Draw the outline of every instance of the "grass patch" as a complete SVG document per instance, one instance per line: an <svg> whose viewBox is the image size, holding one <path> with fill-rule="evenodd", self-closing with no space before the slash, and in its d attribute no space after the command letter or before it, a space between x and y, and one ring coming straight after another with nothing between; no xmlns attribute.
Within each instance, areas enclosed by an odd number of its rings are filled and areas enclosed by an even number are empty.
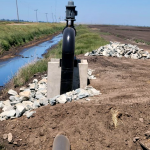
<svg viewBox="0 0 150 150"><path fill-rule="evenodd" d="M46 54L44 59L41 60L34 63L30 64L25 67L22 68L15 77L14 76L13 82L15 86L21 86L25 84L33 75L39 72L42 72L40 73L47 71L47 65L50 58L61 58L62 54L62 41L60 41L57 46ZM75 47L75 55L83 54L90 51L94 50L106 44L108 44L108 42L104 40L104 39L100 37L98 33L93 33L90 29L85 26L81 25L80 25L76 27L77 33Z"/></svg>
<svg viewBox="0 0 150 150"><path fill-rule="evenodd" d="M149 45L150 45L150 42L147 42L141 39L135 39L133 40L137 43L143 43Z"/></svg>
<svg viewBox="0 0 150 150"><path fill-rule="evenodd" d="M59 24L41 23L27 23L17 24L11 23L11 24L0 22L0 53L1 55L4 51L8 51L11 47L14 47L22 45L29 42L30 41L35 40L33 39L38 39L48 35L53 34L59 31L62 31L64 24Z"/></svg>

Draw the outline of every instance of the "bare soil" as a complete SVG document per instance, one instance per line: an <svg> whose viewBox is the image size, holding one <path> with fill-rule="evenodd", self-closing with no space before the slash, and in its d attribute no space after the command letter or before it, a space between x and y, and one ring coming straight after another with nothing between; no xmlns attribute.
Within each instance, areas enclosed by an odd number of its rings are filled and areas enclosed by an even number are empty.
<svg viewBox="0 0 150 150"><path fill-rule="evenodd" d="M107 40L108 41L117 41L124 44L125 43L137 45L142 49L146 50L150 52L150 45L145 44L148 42L150 42L150 27L142 27L126 26L116 26L100 25L89 25L90 28L95 31L100 33L100 36ZM143 43L137 43L135 42L136 38L138 40L142 40L145 42ZM103 32L105 33L109 33L107 34L103 34Z"/></svg>
<svg viewBox="0 0 150 150"><path fill-rule="evenodd" d="M142 140L145 139L145 132L150 131L150 118L149 114L150 110L150 72L149 68L150 64L150 60L135 60L124 58L120 58L97 56L84 57L83 55L78 55L78 59L87 59L89 64L89 68L94 69L97 79L90 81L90 85L101 91L102 95L91 97L89 103L85 99L78 101L65 104L59 104L55 106L44 106L36 109L36 113L33 118L28 119L24 116L16 119L0 122L0 143L4 145L9 150L52 150L53 141L57 134L64 134L69 138L71 145L71 150L142 150L142 149L138 142L133 142L133 137L138 137ZM12 133L14 144L9 144L7 140L3 140L2 135L8 133ZM116 113L116 120L111 119Z"/></svg>

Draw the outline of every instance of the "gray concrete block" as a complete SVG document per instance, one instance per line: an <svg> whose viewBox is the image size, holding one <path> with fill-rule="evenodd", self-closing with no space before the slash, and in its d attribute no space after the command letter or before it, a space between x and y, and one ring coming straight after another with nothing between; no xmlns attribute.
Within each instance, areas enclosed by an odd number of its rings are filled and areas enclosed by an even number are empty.
<svg viewBox="0 0 150 150"><path fill-rule="evenodd" d="M80 88L84 88L83 89L87 86L87 79L88 65L87 60L81 60L81 63L79 63L79 72L80 84Z"/></svg>
<svg viewBox="0 0 150 150"><path fill-rule="evenodd" d="M59 64L59 62L49 62L48 65L48 76L47 91L47 96L48 100L50 98L56 97L55 96L60 94L60 90L61 74L61 68Z"/></svg>

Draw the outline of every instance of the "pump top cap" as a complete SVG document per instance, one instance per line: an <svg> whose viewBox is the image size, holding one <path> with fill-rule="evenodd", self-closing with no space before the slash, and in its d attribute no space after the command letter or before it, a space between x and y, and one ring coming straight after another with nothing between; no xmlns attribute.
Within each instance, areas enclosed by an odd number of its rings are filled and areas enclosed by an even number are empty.
<svg viewBox="0 0 150 150"><path fill-rule="evenodd" d="M68 6L74 6L74 2L73 1L69 1L68 4Z"/></svg>

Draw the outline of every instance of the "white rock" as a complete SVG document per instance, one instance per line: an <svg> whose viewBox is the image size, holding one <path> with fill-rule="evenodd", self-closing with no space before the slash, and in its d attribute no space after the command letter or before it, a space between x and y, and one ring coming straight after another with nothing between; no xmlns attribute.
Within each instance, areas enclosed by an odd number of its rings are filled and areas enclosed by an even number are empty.
<svg viewBox="0 0 150 150"><path fill-rule="evenodd" d="M36 89L35 84L34 82L33 84L29 84L30 91L31 90L35 90Z"/></svg>
<svg viewBox="0 0 150 150"><path fill-rule="evenodd" d="M19 94L15 91L11 89L8 91L8 95L9 94L14 96Z"/></svg>
<svg viewBox="0 0 150 150"><path fill-rule="evenodd" d="M138 54L131 54L131 58L134 59L138 59Z"/></svg>
<svg viewBox="0 0 150 150"><path fill-rule="evenodd" d="M97 90L93 88L94 89L89 89L88 92L90 96L99 95L101 94L100 91Z"/></svg>
<svg viewBox="0 0 150 150"><path fill-rule="evenodd" d="M26 114L25 114L28 119L32 116L33 116L34 113L36 113L36 111L27 111Z"/></svg>
<svg viewBox="0 0 150 150"><path fill-rule="evenodd" d="M26 88L25 87L21 87L20 90L20 92L23 92Z"/></svg>
<svg viewBox="0 0 150 150"><path fill-rule="evenodd" d="M15 108L12 106L8 105L4 105L3 109L1 110L6 111L13 110Z"/></svg>
<svg viewBox="0 0 150 150"><path fill-rule="evenodd" d="M46 84L47 82L47 78L44 78L37 83L39 84Z"/></svg>
<svg viewBox="0 0 150 150"><path fill-rule="evenodd" d="M19 93L19 94L21 97L29 99L30 97L31 91L30 90L26 90L24 91Z"/></svg>
<svg viewBox="0 0 150 150"><path fill-rule="evenodd" d="M7 119L15 116L16 112L15 110L8 110L10 111L5 111L0 114L1 117Z"/></svg>
<svg viewBox="0 0 150 150"><path fill-rule="evenodd" d="M46 98L38 100L40 101L40 105L47 106L48 104L48 99Z"/></svg>
<svg viewBox="0 0 150 150"><path fill-rule="evenodd" d="M7 101L3 101L3 105L7 106L11 106L10 101L11 100L5 100Z"/></svg>
<svg viewBox="0 0 150 150"><path fill-rule="evenodd" d="M12 143L12 139L13 139L12 133L9 133L8 136L8 142L11 143Z"/></svg>
<svg viewBox="0 0 150 150"><path fill-rule="evenodd" d="M0 108L3 108L3 103L4 102L0 101Z"/></svg>
<svg viewBox="0 0 150 150"><path fill-rule="evenodd" d="M19 103L20 104L16 104L16 117L20 117L26 110L25 106L23 104Z"/></svg>
<svg viewBox="0 0 150 150"><path fill-rule="evenodd" d="M83 56L89 56L89 52L88 52Z"/></svg>
<svg viewBox="0 0 150 150"><path fill-rule="evenodd" d="M63 104L67 102L66 95L64 94L62 95L56 99L56 102Z"/></svg>
<svg viewBox="0 0 150 150"><path fill-rule="evenodd" d="M25 107L26 110L32 110L33 108L33 103L30 101L23 101L22 103Z"/></svg>
<svg viewBox="0 0 150 150"><path fill-rule="evenodd" d="M38 81L39 80L35 79L34 78L33 83L38 83Z"/></svg>
<svg viewBox="0 0 150 150"><path fill-rule="evenodd" d="M40 101L39 100L35 100L33 104L33 109L35 109L41 106L40 103Z"/></svg>

